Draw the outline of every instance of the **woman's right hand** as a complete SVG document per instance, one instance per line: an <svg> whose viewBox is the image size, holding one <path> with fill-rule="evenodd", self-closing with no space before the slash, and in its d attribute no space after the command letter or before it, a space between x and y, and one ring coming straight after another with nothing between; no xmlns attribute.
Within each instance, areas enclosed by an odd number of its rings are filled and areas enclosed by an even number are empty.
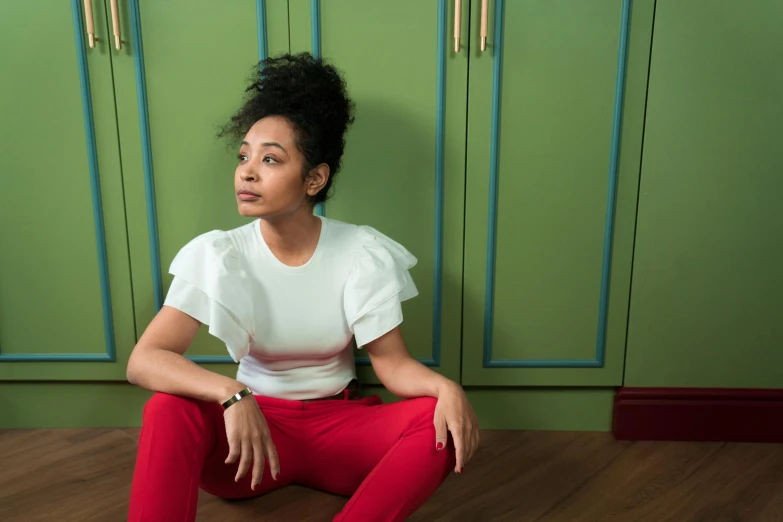
<svg viewBox="0 0 783 522"><path fill-rule="evenodd" d="M269 428L259 407L252 395L248 395L227 408L224 412L224 417L227 437L229 445L229 454L225 464L231 464L239 460L239 466L235 479L236 483L246 474L252 460L253 466L251 486L253 490L261 481L264 469L265 455L268 460L271 476L277 481L280 470L277 452L272 440Z"/></svg>

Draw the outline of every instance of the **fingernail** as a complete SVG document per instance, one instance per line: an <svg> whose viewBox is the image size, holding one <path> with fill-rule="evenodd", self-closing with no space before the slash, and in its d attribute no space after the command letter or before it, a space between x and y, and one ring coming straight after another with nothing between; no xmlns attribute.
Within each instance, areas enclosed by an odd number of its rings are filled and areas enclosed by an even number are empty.
<svg viewBox="0 0 783 522"><path fill-rule="evenodd" d="M460 468L460 469L459 473L462 474L464 470L464 468Z"/></svg>
<svg viewBox="0 0 783 522"><path fill-rule="evenodd" d="M278 473L276 475L275 474L273 478L276 482L278 479L280 474Z"/></svg>
<svg viewBox="0 0 783 522"><path fill-rule="evenodd" d="M442 450L444 446L445 445L441 442L438 442L436 448L438 450Z"/></svg>

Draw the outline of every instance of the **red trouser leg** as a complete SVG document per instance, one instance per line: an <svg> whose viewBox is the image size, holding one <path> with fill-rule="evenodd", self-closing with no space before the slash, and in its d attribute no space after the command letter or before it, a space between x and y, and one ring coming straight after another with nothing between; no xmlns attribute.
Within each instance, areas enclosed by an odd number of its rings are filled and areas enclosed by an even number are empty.
<svg viewBox="0 0 783 522"><path fill-rule="evenodd" d="M429 499L455 466L454 448L451 440L445 449L437 452L433 419L436 400L432 398L418 398L385 405L378 404L378 399L369 398L361 401L313 403L305 405L309 412L308 444L302 457L306 457L309 463L306 477L300 477L299 483L339 494L353 496L334 520L341 522L388 522L404 520Z"/></svg>
<svg viewBox="0 0 783 522"><path fill-rule="evenodd" d="M359 521L388 522L404 520L432 495L455 465L454 450L451 442L443 451L436 451L433 421L435 398L422 398L381 405L377 396L355 401L330 401L300 402L256 397L265 417L279 456L282 476L273 482L266 464L260 488L251 491L251 472L237 483L233 481L238 464L225 465L228 449L222 408L218 405L157 393L146 405L130 501L129 522L191 522L195 520L199 485L207 492L223 498L245 498L259 495L293 482L352 497L335 520L342 522Z"/></svg>
<svg viewBox="0 0 783 522"><path fill-rule="evenodd" d="M218 405L156 392L145 406L140 440L130 499L129 522L191 522L195 520L199 485L206 491L224 498L244 498L259 495L286 484L282 475L279 482L273 481L266 464L261 484L255 491L250 489L252 470L236 484L233 480L239 464L225 465L228 449L222 407ZM289 452L279 444L277 448L282 469ZM273 439L283 439L272 422L267 419Z"/></svg>

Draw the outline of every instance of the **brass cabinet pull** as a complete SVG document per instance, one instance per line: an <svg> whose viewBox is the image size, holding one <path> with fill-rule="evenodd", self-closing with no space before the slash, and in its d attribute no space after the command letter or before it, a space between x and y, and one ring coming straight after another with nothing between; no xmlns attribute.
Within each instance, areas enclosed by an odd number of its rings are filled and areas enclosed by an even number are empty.
<svg viewBox="0 0 783 522"><path fill-rule="evenodd" d="M115 47L117 50L121 50L121 38L119 17L118 0L111 0L110 4L111 6L111 11L113 31L115 42Z"/></svg>
<svg viewBox="0 0 783 522"><path fill-rule="evenodd" d="M84 7L86 23L86 27L88 38L88 43L90 48L95 48L95 42L98 40L95 36L94 20L92 8L92 0L84 0Z"/></svg>
<svg viewBox="0 0 783 522"><path fill-rule="evenodd" d="M487 43L488 17L488 0L481 0L481 11L480 34L480 48L481 52L486 51Z"/></svg>
<svg viewBox="0 0 783 522"><path fill-rule="evenodd" d="M454 9L454 49L455 53L460 53L461 28L462 0L455 0Z"/></svg>

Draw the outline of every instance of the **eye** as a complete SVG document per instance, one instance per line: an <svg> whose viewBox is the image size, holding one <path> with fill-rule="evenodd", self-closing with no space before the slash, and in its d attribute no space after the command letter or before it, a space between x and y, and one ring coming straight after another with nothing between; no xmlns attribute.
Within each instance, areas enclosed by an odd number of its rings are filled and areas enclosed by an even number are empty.
<svg viewBox="0 0 783 522"><path fill-rule="evenodd" d="M242 153L238 153L237 157L240 163L247 161L247 157L246 154Z"/></svg>
<svg viewBox="0 0 783 522"><path fill-rule="evenodd" d="M275 158L271 156L265 156L263 160L266 163L279 163L276 158Z"/></svg>

